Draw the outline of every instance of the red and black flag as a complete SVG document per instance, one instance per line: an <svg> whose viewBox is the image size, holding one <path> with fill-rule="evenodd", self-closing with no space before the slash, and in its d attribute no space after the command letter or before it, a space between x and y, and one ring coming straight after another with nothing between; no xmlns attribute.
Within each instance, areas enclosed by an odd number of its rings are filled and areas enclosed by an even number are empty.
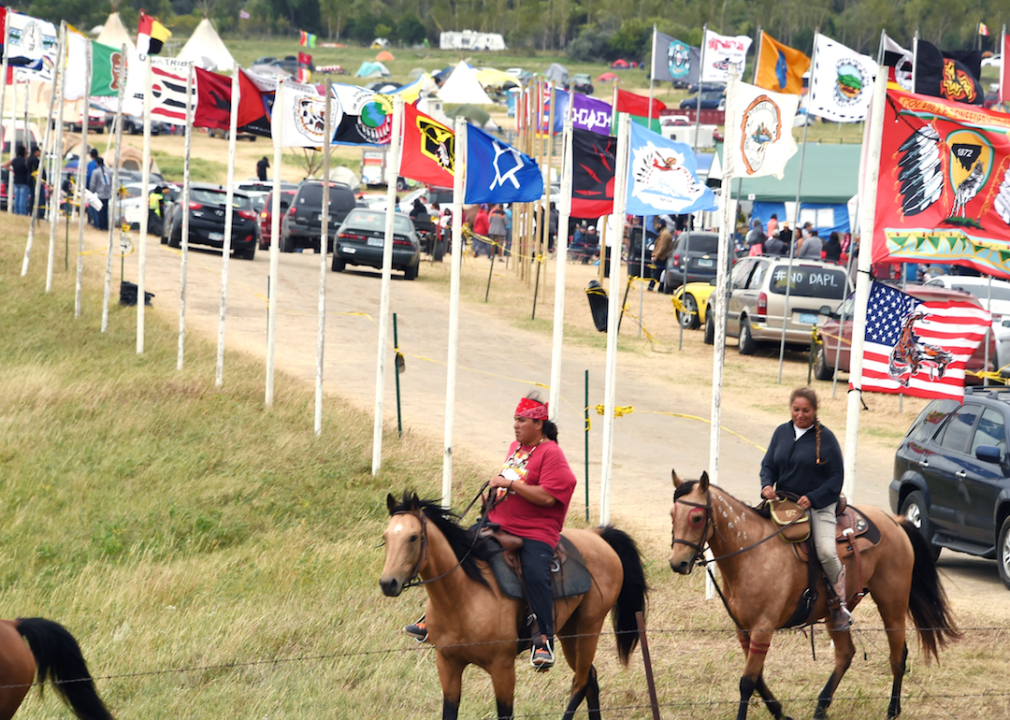
<svg viewBox="0 0 1010 720"><path fill-rule="evenodd" d="M194 114L194 127L226 130L230 129L231 97L231 78L196 67L195 71L196 75L197 102Z"/></svg>
<svg viewBox="0 0 1010 720"><path fill-rule="evenodd" d="M146 14L141 9L139 21L137 44L137 51L141 58L151 55L159 55L165 42L171 37L171 32L155 18Z"/></svg>
<svg viewBox="0 0 1010 720"><path fill-rule="evenodd" d="M404 107L403 134L403 151L400 173L403 177L436 186L445 187L453 187L456 152L454 131L416 109L414 105L407 103Z"/></svg>
<svg viewBox="0 0 1010 720"><path fill-rule="evenodd" d="M920 40L917 47L914 72L915 84L915 93L938 97L965 104L984 105L984 90L979 80L981 68L981 56L978 51L944 52L931 43Z"/></svg>
<svg viewBox="0 0 1010 720"><path fill-rule="evenodd" d="M241 131L263 137L271 137L272 124L271 120L273 105L276 93L276 79L259 76L240 69L239 74L240 97L237 118L237 126Z"/></svg>
<svg viewBox="0 0 1010 720"><path fill-rule="evenodd" d="M573 167L571 216L580 219L594 219L613 213L617 139L586 130L574 129L572 141L573 145L572 157Z"/></svg>

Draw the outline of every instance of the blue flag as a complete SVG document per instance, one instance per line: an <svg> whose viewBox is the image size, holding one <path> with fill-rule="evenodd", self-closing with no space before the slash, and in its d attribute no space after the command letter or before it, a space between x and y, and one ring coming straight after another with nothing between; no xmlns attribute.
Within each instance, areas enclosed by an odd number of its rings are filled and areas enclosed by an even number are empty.
<svg viewBox="0 0 1010 720"><path fill-rule="evenodd" d="M540 169L533 159L472 125L467 128L467 153L465 202L469 204L531 202L540 199L543 193L543 177Z"/></svg>
<svg viewBox="0 0 1010 720"><path fill-rule="evenodd" d="M627 213L640 216L669 213L682 214L717 209L714 192L698 179L696 158L692 149L689 145L672 141L637 124L632 123L628 175Z"/></svg>

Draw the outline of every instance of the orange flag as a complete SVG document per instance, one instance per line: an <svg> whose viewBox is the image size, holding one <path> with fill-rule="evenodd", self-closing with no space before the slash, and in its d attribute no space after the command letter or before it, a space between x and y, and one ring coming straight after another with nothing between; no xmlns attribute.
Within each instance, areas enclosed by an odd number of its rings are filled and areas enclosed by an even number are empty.
<svg viewBox="0 0 1010 720"><path fill-rule="evenodd" d="M810 67L810 58L800 51L779 43L763 31L759 48L757 76L755 84L761 88L781 93L802 94L802 76Z"/></svg>

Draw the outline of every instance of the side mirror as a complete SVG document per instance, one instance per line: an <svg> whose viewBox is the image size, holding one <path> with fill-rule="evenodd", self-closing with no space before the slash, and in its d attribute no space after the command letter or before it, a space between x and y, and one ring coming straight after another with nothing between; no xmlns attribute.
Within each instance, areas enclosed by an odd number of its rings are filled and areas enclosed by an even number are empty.
<svg viewBox="0 0 1010 720"><path fill-rule="evenodd" d="M977 447L975 452L976 458L984 462L995 463L993 464L1000 463L1002 456L1001 451L996 446L981 445Z"/></svg>
<svg viewBox="0 0 1010 720"><path fill-rule="evenodd" d="M819 314L835 320L839 319L840 315L834 311L833 311L831 307L826 305L822 305L819 310Z"/></svg>
<svg viewBox="0 0 1010 720"><path fill-rule="evenodd" d="M717 286L717 279L715 278L711 278L709 282L710 285L713 286Z"/></svg>

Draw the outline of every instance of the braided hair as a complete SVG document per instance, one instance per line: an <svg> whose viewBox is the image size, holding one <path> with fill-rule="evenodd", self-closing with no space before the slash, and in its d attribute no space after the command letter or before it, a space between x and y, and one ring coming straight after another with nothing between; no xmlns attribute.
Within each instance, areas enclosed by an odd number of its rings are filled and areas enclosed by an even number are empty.
<svg viewBox="0 0 1010 720"><path fill-rule="evenodd" d="M816 414L818 406L818 399L815 391L808 387L799 387L792 391L789 401L790 405L797 398L804 398L810 403L815 413L814 422L816 445L816 464L819 465L823 464L820 453L821 447L821 424Z"/></svg>

